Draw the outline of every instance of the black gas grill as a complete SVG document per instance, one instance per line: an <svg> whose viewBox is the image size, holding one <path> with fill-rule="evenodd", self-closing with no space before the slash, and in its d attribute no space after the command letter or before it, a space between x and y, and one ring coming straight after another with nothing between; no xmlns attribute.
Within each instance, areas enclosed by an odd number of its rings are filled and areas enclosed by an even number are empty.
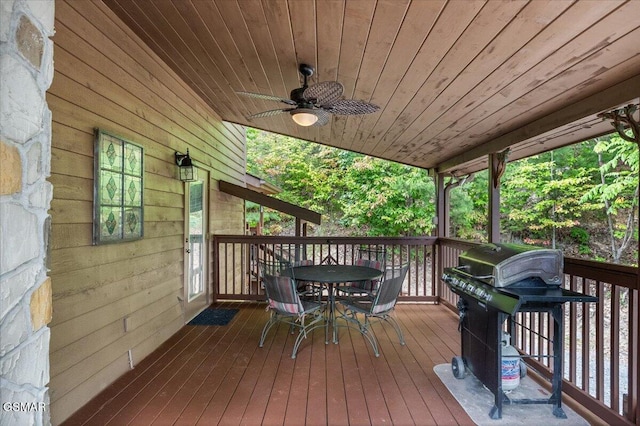
<svg viewBox="0 0 640 426"><path fill-rule="evenodd" d="M554 416L566 419L561 403L561 394L563 355L563 303L568 302L597 302L597 298L561 288L563 280L563 257L561 251L514 244L484 244L470 249L459 256L459 266L445 269L442 279L459 298L458 305L460 320L462 365L458 365L459 357L453 359L454 374L460 374L460 368L469 370L494 394L495 404L488 414L495 419L502 418L502 403L552 404ZM554 321L552 349L553 367L551 398L536 400L512 400L503 392L501 367L502 355L502 335L506 320L510 320L507 324L510 332L513 326L513 316L518 312L550 312ZM539 357L535 354L526 356Z"/></svg>

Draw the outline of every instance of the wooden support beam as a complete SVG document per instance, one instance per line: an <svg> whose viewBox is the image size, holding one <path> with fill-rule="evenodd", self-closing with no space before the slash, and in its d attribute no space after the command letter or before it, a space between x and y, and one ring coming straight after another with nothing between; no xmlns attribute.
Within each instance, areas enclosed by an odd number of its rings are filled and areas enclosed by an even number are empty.
<svg viewBox="0 0 640 426"><path fill-rule="evenodd" d="M233 195L240 198L254 202L263 206L271 208L293 216L302 220L317 224L321 224L321 214L301 207L251 190L225 181L219 181L219 187L220 191Z"/></svg>
<svg viewBox="0 0 640 426"><path fill-rule="evenodd" d="M494 153L489 156L489 170L488 189L489 193L488 218L488 242L493 243L500 243L500 178L506 166L506 154Z"/></svg>

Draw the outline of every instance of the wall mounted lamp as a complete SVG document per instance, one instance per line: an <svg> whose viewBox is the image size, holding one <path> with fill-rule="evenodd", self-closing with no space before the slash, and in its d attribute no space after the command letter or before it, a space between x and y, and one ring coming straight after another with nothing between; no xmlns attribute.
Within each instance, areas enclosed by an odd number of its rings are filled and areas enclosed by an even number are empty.
<svg viewBox="0 0 640 426"><path fill-rule="evenodd" d="M180 180L185 182L197 180L197 169L194 168L192 160L187 149L187 154L182 154L176 151L175 154L175 161L179 168L179 174Z"/></svg>

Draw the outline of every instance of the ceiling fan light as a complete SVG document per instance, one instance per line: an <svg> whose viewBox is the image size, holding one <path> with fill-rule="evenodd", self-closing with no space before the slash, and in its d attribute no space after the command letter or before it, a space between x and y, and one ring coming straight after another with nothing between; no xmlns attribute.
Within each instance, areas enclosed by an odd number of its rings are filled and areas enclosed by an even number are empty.
<svg viewBox="0 0 640 426"><path fill-rule="evenodd" d="M292 118L298 125L303 126L310 126L314 124L318 121L318 116L310 109L298 109L291 112Z"/></svg>

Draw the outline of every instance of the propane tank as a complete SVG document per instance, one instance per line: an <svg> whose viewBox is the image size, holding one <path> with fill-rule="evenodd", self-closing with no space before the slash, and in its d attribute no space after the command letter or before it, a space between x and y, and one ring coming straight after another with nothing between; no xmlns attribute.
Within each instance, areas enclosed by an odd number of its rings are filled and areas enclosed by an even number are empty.
<svg viewBox="0 0 640 426"><path fill-rule="evenodd" d="M502 384L502 391L510 391L518 387L520 383L520 356L518 352L514 347L510 345L510 335L506 333L502 333L502 358L501 362Z"/></svg>

